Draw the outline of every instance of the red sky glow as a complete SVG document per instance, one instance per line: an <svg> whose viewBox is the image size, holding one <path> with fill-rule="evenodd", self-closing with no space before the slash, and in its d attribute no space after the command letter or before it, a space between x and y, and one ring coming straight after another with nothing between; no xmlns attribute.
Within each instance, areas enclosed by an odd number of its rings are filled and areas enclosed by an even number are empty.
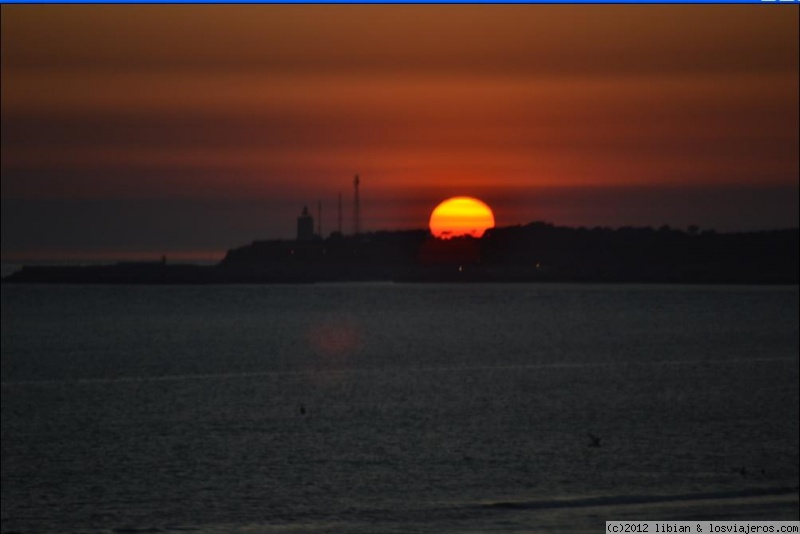
<svg viewBox="0 0 800 534"><path fill-rule="evenodd" d="M88 252L109 255L223 250L259 239L294 237L295 219L304 205L323 204L323 235L337 229L337 195L344 195L344 233L351 231L352 176L360 174L363 229L426 228L431 210L446 197L472 196L483 200L493 209L498 227L542 220L570 226L674 225L744 230L797 226L800 128L798 105L798 6L499 5L495 6L332 5L136 5L2 6L2 252L5 259Z"/></svg>

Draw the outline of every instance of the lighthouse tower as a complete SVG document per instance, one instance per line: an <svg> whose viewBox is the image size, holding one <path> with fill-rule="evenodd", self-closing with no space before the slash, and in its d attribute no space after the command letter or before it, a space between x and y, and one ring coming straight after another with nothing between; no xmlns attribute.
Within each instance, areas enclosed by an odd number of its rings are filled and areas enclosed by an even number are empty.
<svg viewBox="0 0 800 534"><path fill-rule="evenodd" d="M304 206L301 214L297 220L297 241L311 241L314 237L314 222L313 218L309 213L307 206Z"/></svg>

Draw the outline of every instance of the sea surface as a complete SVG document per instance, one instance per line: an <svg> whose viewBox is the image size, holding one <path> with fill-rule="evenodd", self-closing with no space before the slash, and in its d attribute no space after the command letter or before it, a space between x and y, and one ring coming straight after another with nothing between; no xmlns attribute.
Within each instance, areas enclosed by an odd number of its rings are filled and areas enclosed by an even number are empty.
<svg viewBox="0 0 800 534"><path fill-rule="evenodd" d="M798 287L599 285L427 285L383 284L182 287L2 285L2 532L394 533L601 532L606 520L715 519L798 519L800 364Z"/></svg>

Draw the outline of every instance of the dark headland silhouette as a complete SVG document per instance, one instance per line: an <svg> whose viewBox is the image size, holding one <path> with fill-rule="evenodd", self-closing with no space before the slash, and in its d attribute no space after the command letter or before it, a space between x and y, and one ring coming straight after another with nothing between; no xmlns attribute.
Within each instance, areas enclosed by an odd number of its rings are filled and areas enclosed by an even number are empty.
<svg viewBox="0 0 800 534"><path fill-rule="evenodd" d="M230 250L219 264L206 266L170 263L166 261L144 262L125 262L109 265L79 266L27 266L5 278L4 282L47 283L166 284L241 283L307 283L332 281L465 282L580 282L798 284L798 229L729 233L723 233L691 227L684 231L670 228L571 228L536 222L526 225L490 229L480 238L462 237L445 240L433 238L427 230L382 231L349 236L334 233L330 237L292 240L263 240Z"/></svg>

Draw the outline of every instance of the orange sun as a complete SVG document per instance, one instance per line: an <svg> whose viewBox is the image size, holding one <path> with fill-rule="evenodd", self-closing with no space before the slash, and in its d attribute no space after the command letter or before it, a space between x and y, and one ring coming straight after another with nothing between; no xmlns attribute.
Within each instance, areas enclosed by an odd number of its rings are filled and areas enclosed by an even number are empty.
<svg viewBox="0 0 800 534"><path fill-rule="evenodd" d="M474 198L461 196L450 198L440 203L432 212L429 223L432 234L438 238L448 238L469 235L476 238L482 237L486 229L493 228L495 224L492 210L483 202Z"/></svg>

